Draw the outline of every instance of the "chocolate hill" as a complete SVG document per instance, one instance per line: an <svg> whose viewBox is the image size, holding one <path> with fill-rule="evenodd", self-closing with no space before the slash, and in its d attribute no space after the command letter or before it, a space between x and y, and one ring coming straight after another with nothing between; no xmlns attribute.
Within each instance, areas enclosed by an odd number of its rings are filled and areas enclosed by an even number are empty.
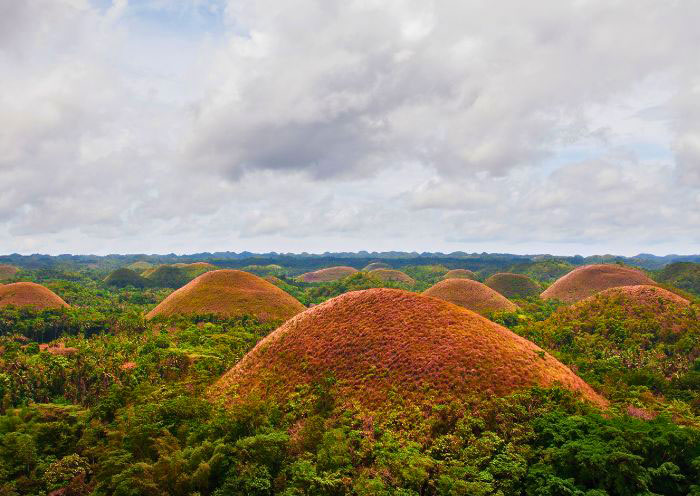
<svg viewBox="0 0 700 496"><path fill-rule="evenodd" d="M579 301L598 292L615 287L639 285L654 285L655 283L643 273L638 270L611 264L598 264L580 267L573 270L556 281L539 296L544 299L556 299L566 302L574 302Z"/></svg>
<svg viewBox="0 0 700 496"><path fill-rule="evenodd" d="M562 351L569 355L568 360L578 360L584 366L588 366L596 360L604 361L607 357L617 357L618 365L633 370L639 367L655 368L665 375L671 377L692 367L700 352L700 348L694 338L688 340L683 336L695 336L700 330L700 322L697 317L697 308L692 306L689 301L663 288L647 285L635 285L607 289L574 304L560 308L544 321L535 323L532 332L547 348Z"/></svg>
<svg viewBox="0 0 700 496"><path fill-rule="evenodd" d="M146 278L142 277L136 272L130 269L124 267L115 270L108 275L104 280L106 285L121 288L132 286L136 288L144 288L149 282Z"/></svg>
<svg viewBox="0 0 700 496"><path fill-rule="evenodd" d="M510 273L498 273L489 277L484 283L487 286L501 294L507 298L525 298L539 295L543 291L538 284L526 275Z"/></svg>
<svg viewBox="0 0 700 496"><path fill-rule="evenodd" d="M443 277L443 279L461 279L459 278L477 280L477 275L473 271L466 269L452 269L447 272Z"/></svg>
<svg viewBox="0 0 700 496"><path fill-rule="evenodd" d="M12 278L19 270L18 268L11 265L4 264L0 264L0 281Z"/></svg>
<svg viewBox="0 0 700 496"><path fill-rule="evenodd" d="M336 266L302 274L298 278L304 282L329 282L341 279L359 271L353 267L341 266Z"/></svg>
<svg viewBox="0 0 700 496"><path fill-rule="evenodd" d="M172 293L146 316L148 319L158 316L205 314L214 314L230 317L250 315L264 321L286 320L304 310L304 306L290 295L269 282L253 274L236 270L217 270L204 273L186 285Z"/></svg>
<svg viewBox="0 0 700 496"><path fill-rule="evenodd" d="M409 285L415 284L415 280L403 272L398 270L390 269L375 269L370 271L370 275L379 279L384 282L397 282Z"/></svg>
<svg viewBox="0 0 700 496"><path fill-rule="evenodd" d="M69 307L67 303L52 291L41 285L30 282L19 282L5 285L0 285L0 307L9 306L32 306L38 309L52 309L64 307Z"/></svg>
<svg viewBox="0 0 700 496"><path fill-rule="evenodd" d="M516 305L500 294L482 283L468 279L447 279L439 282L422 293L425 295L447 301L481 314L485 314L495 311L516 311Z"/></svg>
<svg viewBox="0 0 700 496"><path fill-rule="evenodd" d="M297 315L258 343L256 347L209 389L210 398L229 404L245 400L249 395L286 400L296 388L332 376L337 380L338 398L347 403L358 403L372 408L386 401L392 392L403 398L421 398L429 391L436 391L444 400L473 394L506 395L522 387L559 385L582 394L584 398L600 406L607 403L570 370L531 342L472 312L446 302L402 290L378 288L346 293Z"/></svg>

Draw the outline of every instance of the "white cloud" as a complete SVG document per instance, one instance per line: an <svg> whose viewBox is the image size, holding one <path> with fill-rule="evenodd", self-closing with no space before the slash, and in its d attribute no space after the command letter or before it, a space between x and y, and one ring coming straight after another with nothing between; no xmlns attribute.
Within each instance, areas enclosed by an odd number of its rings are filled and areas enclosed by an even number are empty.
<svg viewBox="0 0 700 496"><path fill-rule="evenodd" d="M0 251L195 251L221 249L296 250L357 249L548 251L558 246L583 251L697 251L700 172L700 59L694 54L700 35L695 25L700 5L690 0L665 3L653 1L511 2L351 1L243 1L131 2L118 0L99 8L85 0L0 2L0 86Z"/></svg>

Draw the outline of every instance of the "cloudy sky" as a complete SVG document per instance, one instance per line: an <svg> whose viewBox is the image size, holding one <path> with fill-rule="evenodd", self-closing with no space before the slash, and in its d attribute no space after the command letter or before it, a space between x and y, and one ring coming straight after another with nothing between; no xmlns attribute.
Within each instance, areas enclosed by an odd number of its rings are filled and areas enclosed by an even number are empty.
<svg viewBox="0 0 700 496"><path fill-rule="evenodd" d="M204 251L304 251L397 250L579 254L700 253L700 56L699 3L695 0L574 0L500 1L303 0L0 0L0 253L182 253Z"/></svg>

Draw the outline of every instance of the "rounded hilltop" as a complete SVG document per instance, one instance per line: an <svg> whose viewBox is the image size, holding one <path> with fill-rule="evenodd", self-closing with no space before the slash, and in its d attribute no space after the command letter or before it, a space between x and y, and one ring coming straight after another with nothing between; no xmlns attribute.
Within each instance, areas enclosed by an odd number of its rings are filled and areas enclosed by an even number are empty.
<svg viewBox="0 0 700 496"><path fill-rule="evenodd" d="M11 306L31 306L41 310L46 309L55 309L69 306L66 302L52 291L42 285L31 282L18 282L13 284L0 285L0 307Z"/></svg>
<svg viewBox="0 0 700 496"><path fill-rule="evenodd" d="M452 269L447 272L443 277L443 279L468 279L477 280L477 275L473 271L466 269Z"/></svg>
<svg viewBox="0 0 700 496"><path fill-rule="evenodd" d="M286 320L304 310L304 306L290 295L269 282L253 274L236 270L217 270L204 273L170 295L147 315L148 319L159 316L206 314L213 314L229 317L237 317L247 315L255 317L262 321Z"/></svg>
<svg viewBox="0 0 700 496"><path fill-rule="evenodd" d="M393 269L376 269L369 271L370 275L377 278L383 282L397 282L408 285L412 285L415 284L415 280L411 277L403 272Z"/></svg>
<svg viewBox="0 0 700 496"><path fill-rule="evenodd" d="M104 279L105 285L121 288L132 286L136 288L144 288L149 281L141 276L136 272L130 269L125 267L114 270Z"/></svg>
<svg viewBox="0 0 700 496"><path fill-rule="evenodd" d="M419 399L432 391L447 399L472 394L506 395L520 388L534 386L546 387L559 385L582 394L584 398L602 407L607 403L568 368L529 341L470 311L440 300L397 289L377 288L346 293L297 315L258 343L247 355L210 388L209 397L227 404L244 401L249 395L285 401L297 388L332 376L337 382L338 396L342 401L370 407L379 406L395 394L402 398Z"/></svg>
<svg viewBox="0 0 700 496"><path fill-rule="evenodd" d="M505 273L497 273L487 278L484 284L507 298L526 298L539 295L542 291L539 285L529 277L523 274Z"/></svg>
<svg viewBox="0 0 700 496"><path fill-rule="evenodd" d="M423 292L424 295L440 299L460 306L481 314L486 314L496 311L515 311L518 307L502 295L480 282L468 279L447 279L437 283Z"/></svg>
<svg viewBox="0 0 700 496"><path fill-rule="evenodd" d="M308 272L300 275L298 279L304 282L312 283L315 282L330 282L338 280L358 272L358 270L352 267L346 266L337 266L317 270L312 272Z"/></svg>
<svg viewBox="0 0 700 496"><path fill-rule="evenodd" d="M635 269L609 264L597 264L579 267L575 269L558 279L539 296L544 299L555 299L570 303L579 301L596 293L614 287L641 285L656 285L653 281L642 272Z"/></svg>

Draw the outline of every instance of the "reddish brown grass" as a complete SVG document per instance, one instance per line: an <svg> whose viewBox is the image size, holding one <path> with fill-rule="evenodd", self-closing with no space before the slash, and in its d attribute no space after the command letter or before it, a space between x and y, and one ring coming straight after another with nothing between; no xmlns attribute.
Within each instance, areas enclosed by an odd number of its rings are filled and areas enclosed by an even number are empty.
<svg viewBox="0 0 700 496"><path fill-rule="evenodd" d="M498 273L489 277L484 283L487 286L501 294L507 298L525 298L539 295L542 291L541 287L533 280L526 275L510 273Z"/></svg>
<svg viewBox="0 0 700 496"><path fill-rule="evenodd" d="M424 295L440 299L463 307L481 314L485 314L495 311L515 311L518 307L502 295L490 288L480 282L467 279L447 279L439 282L430 288L423 292Z"/></svg>
<svg viewBox="0 0 700 496"><path fill-rule="evenodd" d="M452 269L446 273L443 277L443 279L466 279L477 280L477 275L473 271L466 269Z"/></svg>
<svg viewBox="0 0 700 496"><path fill-rule="evenodd" d="M656 285L653 281L639 270L608 264L599 264L580 267L573 270L556 281L539 296L544 299L556 299L567 302L576 302L604 290L615 287L639 285Z"/></svg>
<svg viewBox="0 0 700 496"><path fill-rule="evenodd" d="M686 299L672 292L658 286L646 285L637 285L633 286L627 286L611 288L601 292L600 295L613 296L619 295L622 299L634 301L636 304L651 305L658 305L660 301L664 303L673 303L677 305L687 306L691 303Z"/></svg>
<svg viewBox="0 0 700 496"><path fill-rule="evenodd" d="M217 270L204 273L186 285L171 294L145 317L149 319L159 315L166 316L177 314L215 314L231 317L250 315L264 321L285 320L304 310L304 306L289 294L265 280L253 274L236 270Z"/></svg>
<svg viewBox="0 0 700 496"><path fill-rule="evenodd" d="M41 285L30 282L19 282L0 286L0 307L12 305L15 306L32 306L41 309L47 309L64 307L68 307L68 304L52 291Z"/></svg>
<svg viewBox="0 0 700 496"><path fill-rule="evenodd" d="M344 266L336 266L302 274L298 278L304 282L329 282L341 279L358 272L358 270L352 267Z"/></svg>
<svg viewBox="0 0 700 496"><path fill-rule="evenodd" d="M12 278L19 270L18 268L11 265L1 264L0 265L0 280L4 280Z"/></svg>
<svg viewBox="0 0 700 496"><path fill-rule="evenodd" d="M375 269L370 271L370 274L384 282L397 282L409 285L415 284L415 280L403 272L398 270L390 269Z"/></svg>
<svg viewBox="0 0 700 496"><path fill-rule="evenodd" d="M402 290L379 288L347 293L297 315L265 338L209 390L209 397L229 404L245 400L250 395L284 400L299 387L332 376L337 380L338 399L344 403L359 402L369 407L380 406L393 392L408 398L420 398L430 391L436 391L446 399L476 394L506 395L522 387L559 385L582 394L584 398L602 407L607 403L569 369L531 342L472 312L449 303Z"/></svg>
<svg viewBox="0 0 700 496"><path fill-rule="evenodd" d="M64 343L59 342L50 345L48 344L43 344L39 345L40 351L45 352L56 355L68 356L78 352L78 348L72 347L66 347Z"/></svg>

